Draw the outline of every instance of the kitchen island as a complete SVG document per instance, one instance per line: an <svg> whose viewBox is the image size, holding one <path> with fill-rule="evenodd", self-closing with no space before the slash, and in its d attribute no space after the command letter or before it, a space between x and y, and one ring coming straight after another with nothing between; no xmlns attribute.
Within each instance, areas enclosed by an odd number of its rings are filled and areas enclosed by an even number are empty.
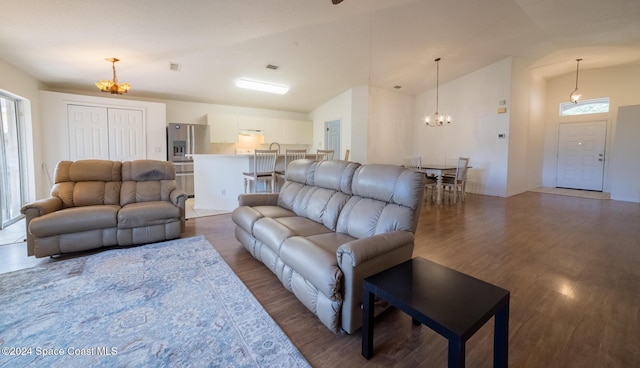
<svg viewBox="0 0 640 368"><path fill-rule="evenodd" d="M194 209L201 209L230 212L238 206L238 195L244 192L243 172L251 172L253 168L253 154L193 154L194 166ZM285 154L279 154L276 163L276 170L284 170ZM315 154L308 154L307 158L315 158ZM262 183L257 190L264 191Z"/></svg>

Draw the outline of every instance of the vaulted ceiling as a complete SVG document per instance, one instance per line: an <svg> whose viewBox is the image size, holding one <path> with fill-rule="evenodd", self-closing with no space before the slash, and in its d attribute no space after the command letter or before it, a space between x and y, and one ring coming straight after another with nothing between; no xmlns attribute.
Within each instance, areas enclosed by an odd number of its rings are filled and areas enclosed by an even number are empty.
<svg viewBox="0 0 640 368"><path fill-rule="evenodd" d="M552 77L575 70L575 58L583 58L580 70L640 62L640 0L346 0L334 6L331 0L192 0L186 1L164 0L19 0L6 5L0 13L0 58L46 84L52 89L96 92L95 81L111 78L111 64L103 59L110 57L122 59L116 65L119 81L132 84L130 96L245 106L291 111L307 112L349 88L368 84L383 88L401 87L400 92L415 96L435 86L435 58L440 57L440 84L447 82L509 56L520 58L537 76ZM274 95L236 88L234 83L240 77L291 86L286 95ZM180 64L180 71L169 70L170 63ZM265 67L269 64L280 66L276 71Z"/></svg>

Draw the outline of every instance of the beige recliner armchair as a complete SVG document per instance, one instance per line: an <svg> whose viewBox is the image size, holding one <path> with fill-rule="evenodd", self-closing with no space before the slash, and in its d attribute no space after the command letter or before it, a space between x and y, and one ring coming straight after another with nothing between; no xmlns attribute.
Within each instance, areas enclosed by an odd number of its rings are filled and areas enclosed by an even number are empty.
<svg viewBox="0 0 640 368"><path fill-rule="evenodd" d="M55 183L51 191L51 197L25 205L21 211L26 217L28 255L40 257L87 250L110 246L129 246L178 238L185 227L185 202L187 195L176 187L174 166L172 162L149 160L140 160L123 162L106 160L59 161L55 171Z"/></svg>

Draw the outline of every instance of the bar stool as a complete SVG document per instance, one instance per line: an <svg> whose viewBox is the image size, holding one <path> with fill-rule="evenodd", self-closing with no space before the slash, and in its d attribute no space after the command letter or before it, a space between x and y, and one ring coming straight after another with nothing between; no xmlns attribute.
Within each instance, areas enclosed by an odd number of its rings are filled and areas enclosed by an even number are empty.
<svg viewBox="0 0 640 368"><path fill-rule="evenodd" d="M265 192L267 192L267 182L270 182L271 186L271 193L275 192L275 166L278 150L255 150L253 161L253 172L243 172L244 182L244 191L246 194L250 180L254 182L253 187L253 193L257 192L258 181L259 183L261 181L265 183Z"/></svg>
<svg viewBox="0 0 640 368"><path fill-rule="evenodd" d="M316 160L320 161L327 160L333 160L334 152L334 150L322 150L318 149L316 155Z"/></svg>

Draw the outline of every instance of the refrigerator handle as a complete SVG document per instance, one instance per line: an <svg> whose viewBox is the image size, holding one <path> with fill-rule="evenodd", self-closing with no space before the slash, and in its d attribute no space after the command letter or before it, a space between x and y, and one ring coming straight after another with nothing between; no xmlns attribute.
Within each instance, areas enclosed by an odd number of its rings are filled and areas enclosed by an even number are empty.
<svg viewBox="0 0 640 368"><path fill-rule="evenodd" d="M194 127L190 126L187 126L187 139L186 146L187 144L186 150L186 154L192 154L192 128Z"/></svg>

